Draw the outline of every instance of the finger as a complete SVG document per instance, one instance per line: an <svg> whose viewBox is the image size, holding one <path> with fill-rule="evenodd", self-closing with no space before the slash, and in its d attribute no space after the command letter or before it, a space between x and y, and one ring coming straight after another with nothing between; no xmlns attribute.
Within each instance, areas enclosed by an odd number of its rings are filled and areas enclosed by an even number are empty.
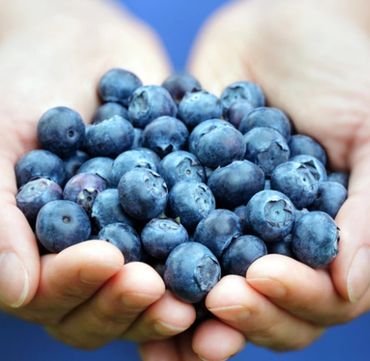
<svg viewBox="0 0 370 361"><path fill-rule="evenodd" d="M55 325L59 323L64 316L76 307L88 299L107 281L123 267L123 257L121 252L115 247L107 242L99 241L86 241L68 248L56 255L47 255L42 257L41 273L40 284L37 293L32 301L24 310L24 316L32 321Z"/></svg>
<svg viewBox="0 0 370 361"><path fill-rule="evenodd" d="M345 299L355 303L361 301L366 303L368 309L370 309L370 230L368 224L368 216L370 212L370 203L367 201L370 197L370 151L369 146L358 146L354 152L353 165L351 173L349 188L349 197L340 210L336 219L340 230L339 254L331 266L332 277L339 292Z"/></svg>
<svg viewBox="0 0 370 361"><path fill-rule="evenodd" d="M144 343L139 346L139 352L141 357L143 361L182 361L182 359L178 352L176 345L175 338L165 340L157 341L151 341Z"/></svg>
<svg viewBox="0 0 370 361"><path fill-rule="evenodd" d="M104 285L92 298L67 316L61 323L54 328L53 332L56 337L81 348L90 349L99 347L117 338L126 331L139 315L149 306L161 298L165 291L165 287L163 282L159 275L149 266L143 263L134 262L126 265L108 281Z"/></svg>
<svg viewBox="0 0 370 361"><path fill-rule="evenodd" d="M204 322L195 330L192 342L192 347L194 351L202 360L213 361L221 361L226 360L240 352L245 346L245 338L243 334L235 329L218 320L214 319L215 320L208 320Z"/></svg>
<svg viewBox="0 0 370 361"><path fill-rule="evenodd" d="M152 340L159 340L174 336L184 331L190 327L195 320L196 314L193 306L178 299L168 291L167 291L160 300L155 303L148 308L128 330L127 332L123 334L123 338L139 342L144 342Z"/></svg>
<svg viewBox="0 0 370 361"><path fill-rule="evenodd" d="M216 316L227 324L244 333L246 338L256 344L278 350L286 350L299 349L308 345L322 333L322 329L319 327L294 317L276 306L248 285L244 277L236 276L226 276L217 284L207 297L206 304L210 311Z"/></svg>

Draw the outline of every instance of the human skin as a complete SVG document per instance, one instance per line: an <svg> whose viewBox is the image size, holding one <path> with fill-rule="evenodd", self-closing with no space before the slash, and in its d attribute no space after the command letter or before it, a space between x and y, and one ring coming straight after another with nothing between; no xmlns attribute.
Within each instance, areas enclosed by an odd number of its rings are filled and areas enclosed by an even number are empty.
<svg viewBox="0 0 370 361"><path fill-rule="evenodd" d="M314 137L326 147L332 169L351 171L349 196L336 218L341 234L339 255L327 270L315 270L294 260L280 255L268 255L258 260L249 268L246 277L225 276L207 296L206 305L214 315L233 329L221 331L219 337L237 346L241 334L247 341L276 350L291 350L308 346L329 326L353 320L370 309L370 234L368 223L370 188L370 94L369 3L362 0L255 0L251 1L236 1L226 6L212 16L201 31L192 54L189 69L200 81L205 88L219 95L223 88L233 81L248 79L259 83L266 93L269 105L278 107L287 112L293 120L297 131ZM195 354L202 354L203 358L212 361L227 359L232 353L215 354L206 343L206 324L193 334L184 335L181 343L191 345L193 350L182 356L174 341L152 342L142 346L144 361L156 360L146 354L159 348L165 356L161 360L193 360Z"/></svg>

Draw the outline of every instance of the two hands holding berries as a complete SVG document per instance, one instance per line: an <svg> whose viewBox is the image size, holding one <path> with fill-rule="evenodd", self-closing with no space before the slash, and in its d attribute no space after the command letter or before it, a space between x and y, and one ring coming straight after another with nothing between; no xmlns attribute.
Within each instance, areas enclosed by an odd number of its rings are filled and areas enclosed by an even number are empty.
<svg viewBox="0 0 370 361"><path fill-rule="evenodd" d="M335 219L341 230L340 253L328 270L314 270L292 259L271 254L255 262L248 271L247 277L225 276L207 296L206 305L216 317L187 332L196 317L193 307L180 301L164 288L162 280L152 268L142 263L123 264L122 254L110 244L91 241L74 246L57 255L39 256L36 240L23 215L15 205L16 184L13 165L22 154L36 147L36 121L45 109L62 104L79 110L86 120L90 118L97 102L94 90L101 74L110 67L121 66L139 74L145 83L159 84L169 74L169 67L158 40L147 28L126 14L120 15L109 6L91 0L85 8L68 1L62 5L58 15L42 22L34 21L41 15L29 10L30 21L23 21L22 28L14 28L19 19L10 17L6 40L1 44L0 91L2 95L3 132L0 162L3 175L1 181L0 297L2 309L19 317L43 324L56 338L78 347L95 348L119 337L139 341L144 361L161 356L161 360L223 360L238 352L248 341L274 349L287 350L306 346L319 336L325 327L350 320L370 309L370 236L367 225L370 170L369 76L367 67L369 63L367 5L360 1L270 1L257 0L233 2L214 16L203 29L193 52L189 69L201 82L203 86L218 95L228 83L246 78L260 84L266 93L270 105L281 108L291 116L298 131L313 136L326 148L332 168L339 170L350 170L349 196ZM39 50L35 57L23 62L36 44ZM55 33L67 20L68 28L55 39ZM53 6L38 0L45 12L54 10ZM96 14L102 23L96 27Z"/></svg>

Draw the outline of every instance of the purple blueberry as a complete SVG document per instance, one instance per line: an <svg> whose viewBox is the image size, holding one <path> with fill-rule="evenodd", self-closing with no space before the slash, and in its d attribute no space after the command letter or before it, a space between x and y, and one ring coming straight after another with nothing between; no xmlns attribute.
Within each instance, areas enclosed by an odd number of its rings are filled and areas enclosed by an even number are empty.
<svg viewBox="0 0 370 361"><path fill-rule="evenodd" d="M94 157L96 158L89 159L89 160L82 164L77 173L86 173L98 175L106 181L108 185L112 184L112 173L113 159L106 157Z"/></svg>
<svg viewBox="0 0 370 361"><path fill-rule="evenodd" d="M73 202L65 200L56 200L48 203L42 207L38 214L36 222L36 234L39 241L49 252L57 253L72 245L88 240L91 232L91 227L89 219L85 211L80 206Z"/></svg>
<svg viewBox="0 0 370 361"><path fill-rule="evenodd" d="M64 160L64 164L66 175L66 179L69 179L75 175L78 171L82 164L86 162L89 158L88 154L80 150L77 150L72 156L67 159Z"/></svg>
<svg viewBox="0 0 370 361"><path fill-rule="evenodd" d="M224 115L224 118L228 121L235 127L238 129L241 121L250 111L254 109L254 108L250 102L246 100L241 100L234 102L228 109Z"/></svg>
<svg viewBox="0 0 370 361"><path fill-rule="evenodd" d="M167 90L171 95L174 100L178 103L182 100L186 93L190 93L197 92L201 90L201 86L198 80L193 77L192 75L184 73L177 73L170 76L163 82L162 86L167 89Z"/></svg>
<svg viewBox="0 0 370 361"><path fill-rule="evenodd" d="M98 107L92 119L92 124L97 124L107 119L109 119L117 115L125 119L128 119L128 110L123 106L117 103L113 102L108 102Z"/></svg>
<svg viewBox="0 0 370 361"><path fill-rule="evenodd" d="M125 264L132 262L140 261L142 256L142 247L140 239L136 231L130 226L124 223L114 223L105 226L100 232L98 236L100 240L105 240L117 247L121 251L124 256Z"/></svg>
<svg viewBox="0 0 370 361"><path fill-rule="evenodd" d="M65 180L65 170L63 161L56 155L46 150L32 150L21 157L16 164L15 169L17 184L18 187L38 178L46 178L51 180L60 185L63 185Z"/></svg>
<svg viewBox="0 0 370 361"><path fill-rule="evenodd" d="M165 284L177 297L186 302L193 303L200 302L216 284L220 280L221 274L221 269L217 259L207 247L199 243L193 242L185 242L174 249L170 254L166 262L164 277Z"/></svg>
<svg viewBox="0 0 370 361"><path fill-rule="evenodd" d="M292 136L289 142L290 152L292 157L302 154L310 155L316 158L321 161L324 166L326 166L327 160L327 156L325 151L323 147L316 141L312 138L306 135L299 134Z"/></svg>

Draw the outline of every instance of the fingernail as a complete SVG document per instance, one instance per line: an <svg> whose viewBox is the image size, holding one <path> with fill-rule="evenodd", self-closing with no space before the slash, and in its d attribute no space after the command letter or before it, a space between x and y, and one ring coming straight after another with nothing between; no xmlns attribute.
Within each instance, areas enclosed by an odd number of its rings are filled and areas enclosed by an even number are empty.
<svg viewBox="0 0 370 361"><path fill-rule="evenodd" d="M246 307L242 305L235 305L231 306L229 306L213 308L208 309L217 316L226 320L232 321L243 322L247 320L251 315L251 311Z"/></svg>
<svg viewBox="0 0 370 361"><path fill-rule="evenodd" d="M285 286L280 282L276 280L269 278L247 278L247 282L254 288L266 296L273 298L282 298L287 294L287 290Z"/></svg>
<svg viewBox="0 0 370 361"><path fill-rule="evenodd" d="M17 255L13 252L4 252L0 254L0 301L4 303L4 304L13 308L17 308L23 305L29 293L29 277L25 267Z"/></svg>
<svg viewBox="0 0 370 361"><path fill-rule="evenodd" d="M350 302L355 303L359 301L366 293L370 286L370 247L361 247L357 252L353 260L349 270L347 281L347 286Z"/></svg>
<svg viewBox="0 0 370 361"><path fill-rule="evenodd" d="M176 326L163 322L156 322L154 325L154 327L155 331L162 335L171 335L178 334L184 331L184 327L180 327Z"/></svg>

